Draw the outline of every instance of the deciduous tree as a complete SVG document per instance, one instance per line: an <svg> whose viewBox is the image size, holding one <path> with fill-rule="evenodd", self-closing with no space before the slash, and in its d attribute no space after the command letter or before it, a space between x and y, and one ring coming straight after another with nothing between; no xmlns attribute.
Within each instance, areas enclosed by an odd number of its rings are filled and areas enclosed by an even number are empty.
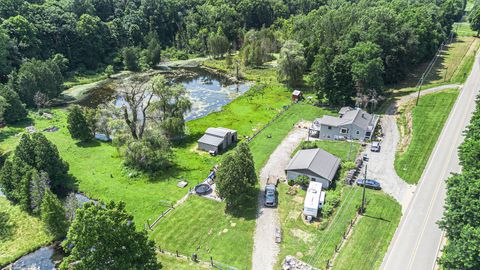
<svg viewBox="0 0 480 270"><path fill-rule="evenodd" d="M277 70L280 81L285 81L288 85L293 86L300 83L302 81L304 72L306 67L306 61L304 57L304 50L303 45L297 42L292 40L287 40L280 51L280 55L278 61L278 70Z"/></svg>
<svg viewBox="0 0 480 270"><path fill-rule="evenodd" d="M111 202L104 206L100 204L87 203L81 208L77 210L76 216L68 232L66 241L62 244L64 248L69 254L64 260L61 265L60 269L141 269L150 270L162 268L157 261L153 241L149 240L145 231L137 231L132 216L127 213L123 201L117 204Z"/></svg>

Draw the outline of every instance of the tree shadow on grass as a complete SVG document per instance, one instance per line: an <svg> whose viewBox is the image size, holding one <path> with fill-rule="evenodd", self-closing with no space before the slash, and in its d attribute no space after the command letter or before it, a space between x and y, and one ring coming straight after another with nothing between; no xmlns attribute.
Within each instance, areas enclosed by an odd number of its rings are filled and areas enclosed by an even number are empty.
<svg viewBox="0 0 480 270"><path fill-rule="evenodd" d="M251 194L246 195L243 203L239 206L234 208L229 208L228 206L225 210L225 213L237 218L243 218L246 220L255 220L257 216L257 212L258 198L259 190L260 189L256 188L249 193Z"/></svg>
<svg viewBox="0 0 480 270"><path fill-rule="evenodd" d="M97 147L101 145L97 140L93 140L85 142L80 141L76 143L77 146L82 148L86 148Z"/></svg>
<svg viewBox="0 0 480 270"><path fill-rule="evenodd" d="M12 125L8 125L4 128L0 128L0 142L1 142L7 139L12 136L16 135L25 129L25 128L34 124L33 120L30 118L26 118L28 119L23 120Z"/></svg>
<svg viewBox="0 0 480 270"><path fill-rule="evenodd" d="M390 223L392 221L383 218L381 217L369 216L371 215L366 214L362 216L365 217L373 219L379 220ZM368 211L368 207L367 206L366 211Z"/></svg>
<svg viewBox="0 0 480 270"><path fill-rule="evenodd" d="M0 241L5 241L13 237L14 230L14 226L8 221L10 221L10 217L9 213L5 212L0 212Z"/></svg>

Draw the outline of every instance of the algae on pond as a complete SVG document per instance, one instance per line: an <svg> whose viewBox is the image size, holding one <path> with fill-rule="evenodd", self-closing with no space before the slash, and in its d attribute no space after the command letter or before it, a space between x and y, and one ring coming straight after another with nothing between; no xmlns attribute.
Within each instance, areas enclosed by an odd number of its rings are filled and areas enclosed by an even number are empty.
<svg viewBox="0 0 480 270"><path fill-rule="evenodd" d="M139 76L145 76L151 79L154 75L161 74L170 79L172 83L177 83L182 84L185 88L192 104L192 110L184 116L186 121L203 117L214 111L219 111L222 107L230 102L250 89L253 83L247 82L235 83L228 77L201 67L195 67L193 68L178 68L162 70L157 70L139 74ZM96 107L101 104L112 102L117 106L121 106L124 102L122 97L118 94L117 90L124 84L128 84L129 77L121 76L115 79L108 79L103 82L99 82L94 85L87 86L85 92L80 96L76 103L88 107Z"/></svg>

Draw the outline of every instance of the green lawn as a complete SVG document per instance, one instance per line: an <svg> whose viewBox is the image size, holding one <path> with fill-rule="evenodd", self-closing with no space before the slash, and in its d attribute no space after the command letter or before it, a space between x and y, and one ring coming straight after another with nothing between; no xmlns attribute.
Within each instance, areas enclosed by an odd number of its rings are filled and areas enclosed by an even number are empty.
<svg viewBox="0 0 480 270"><path fill-rule="evenodd" d="M356 142L336 141L318 140L307 142L306 141L302 142L298 149L293 153L295 153L300 149L322 148L324 150L338 157L343 161L350 161L354 162L356 157L361 149L361 145Z"/></svg>
<svg viewBox="0 0 480 270"><path fill-rule="evenodd" d="M250 268L253 245L253 236L255 224L256 208L243 209L241 214L237 217L225 213L225 204L193 195L188 200L159 222L150 237L155 240L157 246L161 245L162 248L172 252L178 251L183 254L188 254L197 253L201 261L209 261L211 255L214 260L242 269L248 269Z"/></svg>
<svg viewBox="0 0 480 270"><path fill-rule="evenodd" d="M401 206L391 197L381 192L369 190L366 194L367 202L367 211L365 215L359 219L349 239L342 248L333 265L333 270L366 269L378 269L388 248L390 242L394 234L401 217Z"/></svg>
<svg viewBox="0 0 480 270"><path fill-rule="evenodd" d="M251 141L249 145L253 155L257 171L259 171L265 164L271 154L292 129L294 124L303 119L311 121L326 114L333 114L333 112L325 109L306 104L300 104L302 103L294 105L289 109L274 122L255 138ZM268 135L272 136L269 139Z"/></svg>
<svg viewBox="0 0 480 270"><path fill-rule="evenodd" d="M411 184L417 183L421 176L432 151L435 145L439 135L448 117L458 95L458 90L446 90L421 97L418 106L414 107L412 113L412 129L411 140L406 150L402 152L398 152L395 161L395 168L399 176L407 182ZM407 111L402 111L403 116L408 112L408 108ZM407 136L410 134L405 134L402 136Z"/></svg>
<svg viewBox="0 0 480 270"><path fill-rule="evenodd" d="M48 243L54 239L46 234L42 222L38 219L30 216L21 210L19 207L11 205L3 196L0 199L0 267L14 261L20 257Z"/></svg>
<svg viewBox="0 0 480 270"><path fill-rule="evenodd" d="M190 260L183 257L178 258L173 256L167 255L161 253L157 253L157 257L158 259L162 264L162 269L165 270L197 270L214 269L202 263L196 263Z"/></svg>

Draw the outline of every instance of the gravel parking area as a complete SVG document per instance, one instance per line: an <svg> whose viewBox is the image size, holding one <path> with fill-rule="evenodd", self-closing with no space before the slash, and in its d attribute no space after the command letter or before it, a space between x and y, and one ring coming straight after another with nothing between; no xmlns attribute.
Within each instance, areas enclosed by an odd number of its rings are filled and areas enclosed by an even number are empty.
<svg viewBox="0 0 480 270"><path fill-rule="evenodd" d="M252 270L272 270L276 262L279 251L279 247L275 240L275 229L280 227L278 208L269 208L264 206L264 188L269 176L274 177L285 178L285 174L284 170L290 160L292 152L297 148L301 141L307 139L307 130L302 128L298 128L298 123L295 129L288 134L288 135L281 143L272 154L260 173L260 185L261 189L259 195L256 225L254 237L254 246L252 260Z"/></svg>
<svg viewBox="0 0 480 270"><path fill-rule="evenodd" d="M399 177L395 171L394 164L396 149L400 137L394 116L388 115L384 115L381 120L381 124L384 132L384 138L381 143L381 152L370 152L370 146L367 147L367 153L369 157L369 161L367 167L367 178L378 180L381 184L383 191L396 199L402 206L402 213L407 208L410 201L417 186L407 184L404 180Z"/></svg>

